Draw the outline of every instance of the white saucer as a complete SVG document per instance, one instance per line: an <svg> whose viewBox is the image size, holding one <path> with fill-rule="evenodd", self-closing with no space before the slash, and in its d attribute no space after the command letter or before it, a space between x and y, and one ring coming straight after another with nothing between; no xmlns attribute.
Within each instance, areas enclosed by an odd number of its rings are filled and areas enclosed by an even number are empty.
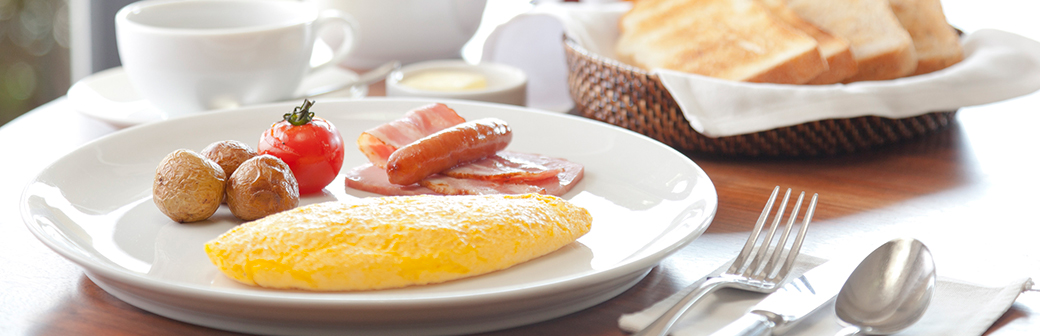
<svg viewBox="0 0 1040 336"><path fill-rule="evenodd" d="M148 101L140 97L134 89L122 67L114 67L94 74L82 79L71 86L67 94L68 100L77 111L90 117L110 123L118 127L126 127L163 120L164 118L160 111ZM336 67L331 67L314 73L306 77L297 92L297 97L307 90L359 79L356 72ZM359 98L367 96L368 87L363 85L328 93L320 96L329 97Z"/></svg>

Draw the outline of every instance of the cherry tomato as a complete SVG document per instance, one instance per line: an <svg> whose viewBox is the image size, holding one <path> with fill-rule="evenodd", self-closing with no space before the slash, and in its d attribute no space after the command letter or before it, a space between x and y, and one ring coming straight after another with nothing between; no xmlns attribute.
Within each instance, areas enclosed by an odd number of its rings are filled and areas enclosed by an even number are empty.
<svg viewBox="0 0 1040 336"><path fill-rule="evenodd" d="M286 113L281 121L274 124L261 135L257 154L268 154L278 157L289 166L298 182L300 195L319 192L338 175L342 165L345 151L342 137L333 124L322 118L314 116L310 109L314 102L305 99L303 105L296 107L292 113Z"/></svg>

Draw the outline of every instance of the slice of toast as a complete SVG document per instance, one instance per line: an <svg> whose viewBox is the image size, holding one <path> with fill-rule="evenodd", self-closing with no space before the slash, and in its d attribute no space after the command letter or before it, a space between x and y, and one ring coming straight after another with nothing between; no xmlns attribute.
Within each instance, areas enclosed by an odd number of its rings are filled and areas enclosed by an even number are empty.
<svg viewBox="0 0 1040 336"><path fill-rule="evenodd" d="M813 37L818 43L821 54L825 59L828 66L827 70L805 84L829 84L838 83L842 80L854 74L858 71L857 65L848 42L843 38L835 36L804 20L788 7L785 0L758 0L764 5L778 18L789 25Z"/></svg>
<svg viewBox="0 0 1040 336"><path fill-rule="evenodd" d="M911 37L907 30L902 27L892 10L887 0L788 0L788 6L801 17L828 32L846 39L850 43L858 68L857 73L843 80L844 83L859 81L894 79L912 74L917 66L917 57Z"/></svg>
<svg viewBox="0 0 1040 336"><path fill-rule="evenodd" d="M892 9L898 19L905 29L907 29L913 41L918 59L917 68L913 75L923 74L943 69L963 59L963 50L956 30L948 24L941 5L940 0L889 0Z"/></svg>
<svg viewBox="0 0 1040 336"><path fill-rule="evenodd" d="M621 35L615 47L619 60L646 69L661 68L738 81L801 84L813 79L827 68L813 38L775 19L765 7L753 0L642 0L634 2L632 9L620 18Z"/></svg>

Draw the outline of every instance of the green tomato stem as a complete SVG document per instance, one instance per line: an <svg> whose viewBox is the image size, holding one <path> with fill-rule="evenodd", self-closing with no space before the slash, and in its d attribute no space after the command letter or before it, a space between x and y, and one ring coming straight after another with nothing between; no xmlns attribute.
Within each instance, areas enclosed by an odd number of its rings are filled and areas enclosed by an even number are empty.
<svg viewBox="0 0 1040 336"><path fill-rule="evenodd" d="M300 126L305 125L311 122L315 114L308 109L315 103L312 101L305 99L303 104L301 106L295 107L293 112L284 114L283 117L284 120L292 125L296 126Z"/></svg>

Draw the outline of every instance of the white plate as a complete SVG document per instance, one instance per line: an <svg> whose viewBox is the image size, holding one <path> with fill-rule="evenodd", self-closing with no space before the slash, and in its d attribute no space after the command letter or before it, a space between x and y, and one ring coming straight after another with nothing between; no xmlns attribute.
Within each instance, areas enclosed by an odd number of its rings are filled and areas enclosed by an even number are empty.
<svg viewBox="0 0 1040 336"><path fill-rule="evenodd" d="M150 102L139 96L122 67L114 67L91 75L78 81L70 87L67 93L68 100L77 111L90 117L110 123L118 127L126 127L163 120L163 114ZM296 94L300 95L308 90L330 85L358 80L358 73L337 67L330 67L306 76ZM364 97L368 92L367 86L362 85L320 95L324 98L331 97L356 98Z"/></svg>
<svg viewBox="0 0 1040 336"><path fill-rule="evenodd" d="M94 282L116 297L138 307L174 319L215 328L252 333L297 334L459 334L506 328L550 319L596 305L630 288L663 258L694 240L707 228L717 209L717 196L713 184L703 170L681 153L639 134L607 124L578 117L505 105L458 101L444 101L465 118L498 117L510 123L515 135L509 149L561 157L586 165L585 177L565 198L588 209L595 218L590 232L579 240L551 254L502 271L442 284L366 292L308 292L265 289L241 285L226 278L210 263L203 250L203 244L239 223L224 206L211 220L193 224L178 224L165 217L152 203L150 189L156 165L168 153L179 148L200 150L213 141L233 139L255 144L263 130L295 106L288 102L183 117L126 129L90 143L55 162L26 187L21 202L21 214L30 231L53 250L81 266ZM406 111L430 102L425 100L397 99L331 100L319 100L313 110L336 125L348 142L368 128L401 117ZM323 196L303 198L303 204L336 199L347 201L375 195L345 188L342 175L326 188ZM343 170L366 162L359 150L348 148Z"/></svg>

